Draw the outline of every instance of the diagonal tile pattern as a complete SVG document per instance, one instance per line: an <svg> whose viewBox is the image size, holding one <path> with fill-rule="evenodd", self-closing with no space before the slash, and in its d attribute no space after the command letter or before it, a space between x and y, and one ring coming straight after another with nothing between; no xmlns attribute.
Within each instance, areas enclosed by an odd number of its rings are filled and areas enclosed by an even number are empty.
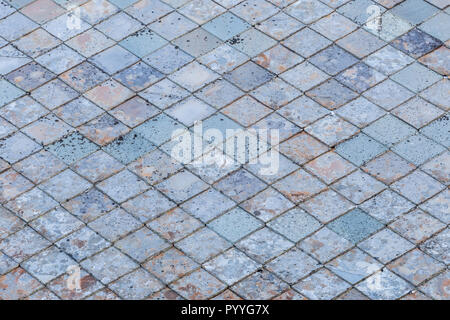
<svg viewBox="0 0 450 320"><path fill-rule="evenodd" d="M7 299L357 299L450 299L449 292L450 141L449 104L450 2L431 0L144 0L20 1L0 0L0 300ZM204 129L279 128L281 144L271 146L280 154L279 170L271 175L261 174L259 166L249 163L218 169L180 163L171 156L173 130L192 129L198 120L204 120ZM73 266L80 268L81 291L65 286ZM380 14L383 18L369 16L368 6Z"/></svg>

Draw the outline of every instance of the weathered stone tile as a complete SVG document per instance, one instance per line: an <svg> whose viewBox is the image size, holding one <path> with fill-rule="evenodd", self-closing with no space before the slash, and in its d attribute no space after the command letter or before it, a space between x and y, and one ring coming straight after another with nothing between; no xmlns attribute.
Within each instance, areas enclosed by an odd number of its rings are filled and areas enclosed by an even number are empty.
<svg viewBox="0 0 450 320"><path fill-rule="evenodd" d="M327 190L318 195L306 201L300 205L301 207L321 222L326 223L345 213L355 207L352 203L332 190Z"/></svg>
<svg viewBox="0 0 450 320"><path fill-rule="evenodd" d="M162 48L155 51L144 58L143 60L155 68L164 73L167 74L171 73L179 68L192 61L193 59L192 57L178 48L170 44L168 44Z"/></svg>
<svg viewBox="0 0 450 320"><path fill-rule="evenodd" d="M337 182L333 184L333 190L334 189L356 204L359 204L386 188L386 186L360 170L358 170Z"/></svg>
<svg viewBox="0 0 450 320"><path fill-rule="evenodd" d="M337 300L349 300L353 301L358 300L368 300L370 299L359 291L353 288L354 289L351 289L337 298Z"/></svg>
<svg viewBox="0 0 450 320"><path fill-rule="evenodd" d="M108 212L115 208L116 208L117 204L105 195L93 188L86 192L62 204L62 206L74 215L86 223L91 221Z"/></svg>
<svg viewBox="0 0 450 320"><path fill-rule="evenodd" d="M58 201L64 201L69 199L87 190L91 187L91 184L87 181L79 176L69 169L67 169L49 180L41 184L39 187L49 194Z"/></svg>
<svg viewBox="0 0 450 320"><path fill-rule="evenodd" d="M185 212L179 208L175 208L162 215L148 223L147 226L162 236L162 237L171 242L175 242L180 240L193 232L201 227L202 225L198 220L192 217Z"/></svg>
<svg viewBox="0 0 450 320"><path fill-rule="evenodd" d="M103 285L91 275L84 270L81 270L80 275L80 286L81 290L74 289L70 289L67 284L69 283L70 279L70 274L66 273L60 276L49 283L48 287L62 299L65 300L78 300L82 299L96 291L104 287Z"/></svg>
<svg viewBox="0 0 450 320"><path fill-rule="evenodd" d="M33 182L37 184L42 182L50 178L63 170L67 167L61 160L54 156L50 153L44 150L42 150L15 164L14 167L15 170L22 174Z"/></svg>
<svg viewBox="0 0 450 320"><path fill-rule="evenodd" d="M442 79L442 80L436 83L427 89L421 92L420 96L431 102L442 109L448 111L450 108L450 99L448 94L450 86L450 81L446 79Z"/></svg>
<svg viewBox="0 0 450 320"><path fill-rule="evenodd" d="M26 64L31 61L28 57L21 52L15 49L11 44L0 49L0 53L2 56L0 60L2 63L0 70L0 75L5 75L14 70ZM2 87L6 86L6 87L10 86L11 88L15 88L5 81L2 81ZM9 93L10 97L7 96L6 99L10 98L12 101L13 97L10 91ZM1 99L2 104L9 102L10 101L2 101L6 98ZM21 91L16 88L15 91ZM3 90L6 88L2 88L2 92Z"/></svg>
<svg viewBox="0 0 450 320"><path fill-rule="evenodd" d="M131 1L132 5L126 8L125 11L129 14L145 24L151 23L153 21L165 15L173 10L170 6L167 5L160 1L154 1L142 0L140 1ZM114 3L120 7L122 7L119 3ZM117 2L115 1L111 1L112 3Z"/></svg>
<svg viewBox="0 0 450 320"><path fill-rule="evenodd" d="M74 127L77 127L95 118L104 112L101 108L98 107L90 101L82 97L76 99L53 111L56 115L70 125Z"/></svg>
<svg viewBox="0 0 450 320"><path fill-rule="evenodd" d="M305 131L317 138L331 147L347 139L353 135L359 132L357 127L342 119L334 115L328 115L323 118L317 121L306 128Z"/></svg>
<svg viewBox="0 0 450 320"><path fill-rule="evenodd" d="M278 148L280 152L287 156L294 161L299 164L303 164L325 152L329 149L318 140L303 132L297 135L296 135L280 144Z"/></svg>
<svg viewBox="0 0 450 320"><path fill-rule="evenodd" d="M402 216L389 225L393 230L400 234L409 240L416 243L420 243L424 241L437 232L445 228L445 224L436 219L419 209L417 209L407 214Z"/></svg>
<svg viewBox="0 0 450 320"><path fill-rule="evenodd" d="M414 248L413 244L390 230L386 228L382 230L359 244L358 243L358 247L365 251L378 260L385 264L402 255L406 252Z"/></svg>
<svg viewBox="0 0 450 320"><path fill-rule="evenodd" d="M328 76L323 72L308 62L304 62L287 71L281 75L281 78L303 91L308 90L322 82L328 79Z"/></svg>
<svg viewBox="0 0 450 320"><path fill-rule="evenodd" d="M109 287L119 295L125 299L132 300L142 299L155 292L163 288L164 286L162 283L147 271L142 268L141 268L131 273L126 275L118 280L110 284Z"/></svg>
<svg viewBox="0 0 450 320"><path fill-rule="evenodd" d="M291 51L280 45L278 45L260 54L253 59L259 65L277 74L282 73L293 66L303 61L303 58Z"/></svg>
<svg viewBox="0 0 450 320"><path fill-rule="evenodd" d="M2 253L0 253L0 274L3 275L16 268L17 266L18 268L18 263L17 263L6 255Z"/></svg>
<svg viewBox="0 0 450 320"><path fill-rule="evenodd" d="M301 96L292 102L278 110L277 112L297 125L303 128L329 113L329 111L317 103L306 96Z"/></svg>
<svg viewBox="0 0 450 320"><path fill-rule="evenodd" d="M278 277L270 273L265 270L259 269L258 271L249 277L242 281L234 285L231 289L241 296L245 299L254 300L267 300L279 295L289 287L286 283L281 281Z"/></svg>
<svg viewBox="0 0 450 320"><path fill-rule="evenodd" d="M182 277L186 274L200 266L190 258L180 251L174 248L168 250L155 256L149 260L144 264L144 267L153 274L166 283L169 283Z"/></svg>
<svg viewBox="0 0 450 320"><path fill-rule="evenodd" d="M43 192L37 188L35 188L10 201L4 206L9 209L18 215L22 219L26 221L30 221L39 216L52 209L58 205L58 203Z"/></svg>
<svg viewBox="0 0 450 320"><path fill-rule="evenodd" d="M45 83L53 79L55 76L53 73L47 70L40 65L34 62L32 62L10 73L6 77L6 79L18 87L28 92Z"/></svg>
<svg viewBox="0 0 450 320"><path fill-rule="evenodd" d="M177 248L178 248L198 262L203 263L208 260L224 251L233 245L226 240L222 238L217 234L208 228L202 228L184 239L175 244ZM212 271L213 275L215 273Z"/></svg>
<svg viewBox="0 0 450 320"><path fill-rule="evenodd" d="M181 206L184 210L203 222L206 223L235 206L235 204L233 201L214 189L211 188L206 191L196 196L182 204Z"/></svg>
<svg viewBox="0 0 450 320"><path fill-rule="evenodd" d="M142 28L143 25L138 21L123 12L119 12L118 14L111 17L97 25L96 28L110 38L116 41L119 41L124 38L128 35L133 33ZM118 24L122 27L117 28Z"/></svg>
<svg viewBox="0 0 450 320"><path fill-rule="evenodd" d="M302 23L286 14L283 11L273 16L256 26L256 28L265 33L269 35L273 38L279 41L284 39L300 29L304 26Z"/></svg>
<svg viewBox="0 0 450 320"><path fill-rule="evenodd" d="M0 202L3 203L8 201L29 190L33 188L33 184L26 179L17 172L12 169L10 169L0 174Z"/></svg>
<svg viewBox="0 0 450 320"><path fill-rule="evenodd" d="M1 158L10 163L15 163L27 157L31 154L41 149L41 146L35 142L21 132L17 132L9 136L1 139L0 140L0 150Z"/></svg>
<svg viewBox="0 0 450 320"><path fill-rule="evenodd" d="M0 21L0 33L6 40L11 41L17 39L35 29L39 26L38 25L19 12L15 12L7 17Z"/></svg>
<svg viewBox="0 0 450 320"><path fill-rule="evenodd" d="M105 35L93 28L86 31L67 41L66 44L73 49L84 56L88 58L113 45L114 41L106 37ZM93 2L91 0L88 4Z"/></svg>
<svg viewBox="0 0 450 320"><path fill-rule="evenodd" d="M366 238L370 235L383 228L383 224L379 222L379 221L368 215L359 209L355 209L344 215L329 223L327 227L348 240L354 243L357 243Z"/></svg>
<svg viewBox="0 0 450 320"><path fill-rule="evenodd" d="M97 182L105 179L121 170L124 167L119 162L104 152L102 151L97 151L91 155L77 162L73 165L73 169L78 173L89 180L93 182Z"/></svg>
<svg viewBox="0 0 450 320"><path fill-rule="evenodd" d="M249 258L241 252L235 248L231 248L215 258L211 260L204 265L204 268L211 273L216 276L222 281L228 285L232 285L257 270L259 266L259 264Z"/></svg>
<svg viewBox="0 0 450 320"><path fill-rule="evenodd" d="M366 172L372 175L376 178L382 182L386 184L390 184L409 173L416 168L413 164L409 163L392 152L389 151L367 163L362 169Z"/></svg>
<svg viewBox="0 0 450 320"><path fill-rule="evenodd" d="M319 19L320 18L332 12L332 10L327 6L320 2L315 1L311 0L300 0L295 2L289 6L285 9L286 13L298 19L302 22L308 24Z"/></svg>
<svg viewBox="0 0 450 320"><path fill-rule="evenodd" d="M32 92L31 96L45 107L52 110L78 97L78 93L63 82L62 80L56 79L36 89Z"/></svg>
<svg viewBox="0 0 450 320"><path fill-rule="evenodd" d="M268 226L279 233L283 235L291 241L296 242L310 234L320 228L321 224L315 219L304 211L300 209L293 209L282 215L268 223Z"/></svg>
<svg viewBox="0 0 450 320"><path fill-rule="evenodd" d="M0 114L3 118L7 120L17 127L21 128L47 114L48 112L47 110L34 100L28 96L25 96L14 101L0 109Z"/></svg>
<svg viewBox="0 0 450 320"><path fill-rule="evenodd" d="M430 86L436 82L442 79L442 76L435 72L416 62L415 62L397 73L391 77L391 79L401 84L407 88L415 92L421 91Z"/></svg>
<svg viewBox="0 0 450 320"><path fill-rule="evenodd" d="M114 247L111 247L85 260L81 264L81 266L91 273L95 278L99 280L104 284L110 283L112 281L116 280L116 279L138 267L138 265Z"/></svg>
<svg viewBox="0 0 450 320"><path fill-rule="evenodd" d="M109 289L105 288L105 289L100 290L95 293L84 300L121 300L116 294Z"/></svg>
<svg viewBox="0 0 450 320"><path fill-rule="evenodd" d="M188 19L176 12L172 12L164 17L149 25L150 29L151 29L166 39L170 41L196 28L197 24Z"/></svg>
<svg viewBox="0 0 450 320"><path fill-rule="evenodd" d="M166 180L158 184L157 187L159 190L177 203L182 202L203 191L207 189L207 184L189 172L184 170L183 170L178 173L172 176Z"/></svg>
<svg viewBox="0 0 450 320"><path fill-rule="evenodd" d="M448 26L450 22L450 18L448 14L446 14L443 12L439 12L439 13L421 25L420 28L422 30L436 38L437 38L442 41L447 41L449 38L448 34L446 34L444 29Z"/></svg>
<svg viewBox="0 0 450 320"><path fill-rule="evenodd" d="M226 42L251 57L255 57L262 52L267 50L277 44L277 42L268 36L261 32L253 28L246 31L241 34L234 37Z"/></svg>
<svg viewBox="0 0 450 320"><path fill-rule="evenodd" d="M340 294L349 288L351 285L344 281L326 269L322 269L305 279L293 286L297 290L307 297L314 300L328 300L333 298Z"/></svg>
<svg viewBox="0 0 450 320"><path fill-rule="evenodd" d="M450 137L447 133L446 135L445 133L448 127L450 121L450 117L447 115L443 115L443 116L437 119L430 124L423 128L422 128L420 132L426 136L442 144L448 148L449 146L450 148Z"/></svg>
<svg viewBox="0 0 450 320"><path fill-rule="evenodd" d="M243 19L252 24L255 24L264 20L273 15L280 10L272 4L264 0L260 1L256 0L246 0L238 5L231 9L231 13L232 12Z"/></svg>
<svg viewBox="0 0 450 320"><path fill-rule="evenodd" d="M156 183L160 182L164 180L177 171L182 167L180 163L171 157L164 153L159 150L155 150L139 158L135 161L131 163L128 167L132 172L134 172L152 185Z"/></svg>
<svg viewBox="0 0 450 320"><path fill-rule="evenodd" d="M442 273L423 285L419 288L423 291L428 295L434 299L441 300L449 300L448 287L449 271L447 271Z"/></svg>
<svg viewBox="0 0 450 320"><path fill-rule="evenodd" d="M168 42L148 28L144 28L132 34L126 38L119 42L120 45L138 57L141 58L162 47Z"/></svg>
<svg viewBox="0 0 450 320"><path fill-rule="evenodd" d="M167 211L175 207L176 205L165 197L159 192L153 189L151 189L145 193L140 195L135 198L128 201L122 204L122 207L132 214L142 222L146 222L158 216L162 213Z"/></svg>
<svg viewBox="0 0 450 320"><path fill-rule="evenodd" d="M450 232L448 228L429 239L420 245L420 249L422 250L436 259L448 265L450 261L449 248L449 244Z"/></svg>
<svg viewBox="0 0 450 320"><path fill-rule="evenodd" d="M359 290L371 299L376 300L392 300L397 299L406 294L410 292L413 288L410 284L405 281L391 272L387 270L379 271L356 286L357 289ZM374 283L378 283L378 285L374 285Z"/></svg>
<svg viewBox="0 0 450 320"><path fill-rule="evenodd" d="M79 220L72 215L68 213L64 208L59 207L55 209L31 222L30 225L32 228L48 239L53 242L58 240L70 233L82 227L84 224Z"/></svg>
<svg viewBox="0 0 450 320"><path fill-rule="evenodd" d="M215 36L201 28L198 28L183 36L173 41L176 46L181 48L182 50L195 57L203 55L218 47L218 46L222 44L221 40Z"/></svg>
<svg viewBox="0 0 450 320"><path fill-rule="evenodd" d="M271 141L271 134L270 130L279 130L278 132L279 140L282 141L300 132L301 129L286 119L282 117L276 113L272 113L255 124L251 128L255 129L259 129L268 130L267 142Z"/></svg>
<svg viewBox="0 0 450 320"><path fill-rule="evenodd" d="M247 171L243 169L235 172L222 180L218 182L214 185L217 189L234 200L240 202L249 198L265 188L266 184L261 181L252 175Z"/></svg>
<svg viewBox="0 0 450 320"><path fill-rule="evenodd" d="M56 156L69 165L77 161L98 149L98 147L87 139L77 132L65 137L46 147L46 150L50 152Z"/></svg>
<svg viewBox="0 0 450 320"><path fill-rule="evenodd" d="M376 104L387 110L390 110L414 96L414 93L401 86L395 82L388 79L363 93L364 96Z"/></svg>
<svg viewBox="0 0 450 320"><path fill-rule="evenodd" d="M443 46L438 49L426 55L419 59L420 63L421 62L431 69L445 76L450 74L450 65L448 57L450 49Z"/></svg>
<svg viewBox="0 0 450 320"><path fill-rule="evenodd" d="M292 208L295 205L291 202L281 194L272 188L268 188L250 199L241 204L241 207L258 218L266 222L278 216L285 211Z"/></svg>
<svg viewBox="0 0 450 320"><path fill-rule="evenodd" d="M36 62L37 62L56 74L59 74L73 67L83 61L83 57L76 52L70 48L63 44L36 58Z"/></svg>
<svg viewBox="0 0 450 320"><path fill-rule="evenodd" d="M79 230L71 234L55 243L55 245L61 249L72 257L77 261L80 261L95 254L100 251L108 247L110 244L109 242L100 236L91 229L87 227L84 227Z"/></svg>
<svg viewBox="0 0 450 320"><path fill-rule="evenodd" d="M64 41L66 41L75 36L85 31L91 27L88 23L80 19L79 22L77 20L77 28L72 28L69 22L72 19L73 13L67 12L52 20L44 24L42 27L44 29L56 37Z"/></svg>
<svg viewBox="0 0 450 320"><path fill-rule="evenodd" d="M212 34L224 41L229 39L250 28L249 24L240 18L230 12L227 12L213 19L207 23L203 25L203 28Z"/></svg>
<svg viewBox="0 0 450 320"><path fill-rule="evenodd" d="M224 284L214 277L207 272L202 269L200 269L174 282L169 287L174 290L182 296L187 299L192 300L204 300L209 298L215 295L227 287Z"/></svg>
<svg viewBox="0 0 450 320"><path fill-rule="evenodd" d="M84 62L74 68L69 70L58 77L68 84L73 88L80 92L84 92L90 89L100 83L108 79L108 76L98 68L87 62Z"/></svg>
<svg viewBox="0 0 450 320"><path fill-rule="evenodd" d="M377 50L385 44L384 42L373 35L362 29L357 29L356 31L342 38L336 42L337 44L359 58L362 58Z"/></svg>
<svg viewBox="0 0 450 320"><path fill-rule="evenodd" d="M298 54L304 57L308 57L310 56L331 44L332 42L318 33L309 28L305 28L286 39L281 43Z"/></svg>
<svg viewBox="0 0 450 320"><path fill-rule="evenodd" d="M426 211L435 217L448 224L449 223L450 217L447 213L448 212L450 196L448 188L441 193L432 198L420 206L420 208Z"/></svg>
<svg viewBox="0 0 450 320"><path fill-rule="evenodd" d="M331 79L311 90L306 93L306 95L313 99L328 109L332 110L336 109L340 107L349 101L357 97L356 93L335 80Z"/></svg>
<svg viewBox="0 0 450 320"><path fill-rule="evenodd" d="M320 267L320 263L303 252L297 248L294 247L272 261L267 264L267 269L272 272L278 275L282 280L286 281L291 284L296 283L299 279L304 277Z"/></svg>
<svg viewBox="0 0 450 320"><path fill-rule="evenodd" d="M418 204L437 194L440 190L444 189L444 186L434 179L419 170L417 170L398 181L394 183L391 187L396 191L410 200L416 204Z"/></svg>
<svg viewBox="0 0 450 320"><path fill-rule="evenodd" d="M368 66L364 63L359 63L354 66L340 73L336 78L336 79L356 92L361 93L374 86L378 83L386 79L386 76L372 68Z"/></svg>
<svg viewBox="0 0 450 320"><path fill-rule="evenodd" d="M397 39L392 42L392 45L398 49L409 54L416 59L432 51L442 45L442 42L436 39L422 31L418 29L414 29Z"/></svg>
<svg viewBox="0 0 450 320"><path fill-rule="evenodd" d="M378 195L366 201L358 207L366 212L381 222L386 224L396 219L397 217L414 208L414 204L410 202L404 198L388 189L384 191Z"/></svg>
<svg viewBox="0 0 450 320"><path fill-rule="evenodd" d="M406 0L391 10L392 13L401 18L413 24L419 24L433 15L439 10L427 2L422 0Z"/></svg>
<svg viewBox="0 0 450 320"><path fill-rule="evenodd" d="M366 127L368 125L372 122L378 119L387 113L382 109L363 97L360 97L356 99L339 108L336 113L341 117L360 128Z"/></svg>
<svg viewBox="0 0 450 320"><path fill-rule="evenodd" d="M23 263L23 267L32 275L42 282L47 283L68 271L68 268L75 265L76 267L76 262L66 254L58 249L54 245L48 249L32 257Z"/></svg>
<svg viewBox="0 0 450 320"><path fill-rule="evenodd" d="M280 191L284 195L290 200L296 203L303 201L325 189L326 186L316 178L305 171L301 169L280 180L274 184L273 183L273 187Z"/></svg>
<svg viewBox="0 0 450 320"><path fill-rule="evenodd" d="M294 243L285 239L285 238L279 235L268 228L264 228L257 231L248 236L237 243L236 242L236 247L241 250L257 262L264 263L273 258L292 247Z"/></svg>
<svg viewBox="0 0 450 320"><path fill-rule="evenodd" d="M108 240L113 242L139 228L142 224L136 219L131 215L119 208L112 211L106 214L94 221L89 223L89 227L104 237Z"/></svg>
<svg viewBox="0 0 450 320"><path fill-rule="evenodd" d="M251 95L272 109L276 110L287 104L289 102L293 100L302 93L282 80L277 78L272 80L251 92Z"/></svg>
<svg viewBox="0 0 450 320"><path fill-rule="evenodd" d="M393 14L390 9L381 15L381 21L377 28L373 28L373 22L370 20L365 23L363 27L368 31L388 42L409 31L414 26L407 21Z"/></svg>
<svg viewBox="0 0 450 320"><path fill-rule="evenodd" d="M393 147L392 150L406 159L410 161L416 165L420 165L422 164L431 158L445 151L445 148L437 144L433 141L419 134L410 137L402 142Z"/></svg>
<svg viewBox="0 0 450 320"><path fill-rule="evenodd" d="M19 267L8 273L4 275L0 276L0 298L3 300L16 300L24 297L30 294L34 291L42 287L42 284L34 278L27 272L23 269Z"/></svg>
<svg viewBox="0 0 450 320"><path fill-rule="evenodd" d="M234 84L244 91L249 91L262 84L272 79L273 75L267 71L267 70L252 62L247 62L224 76L226 79Z"/></svg>
<svg viewBox="0 0 450 320"><path fill-rule="evenodd" d="M429 256L424 254L419 250L415 249L394 261L387 266L392 271L398 274L410 282L416 285L430 278L435 274L445 268L444 264L438 262Z"/></svg>
<svg viewBox="0 0 450 320"><path fill-rule="evenodd" d="M378 262L374 259L359 249L355 248L348 252L343 255L336 258L334 260L327 264L327 268L348 282L354 284L365 278L369 276L373 273L381 269L384 266Z"/></svg>
<svg viewBox="0 0 450 320"><path fill-rule="evenodd" d="M118 8L109 2L105 0L98 0L96 1L90 1L84 4L80 8L80 17L84 20L91 24L96 24L107 18L118 11Z"/></svg>
<svg viewBox="0 0 450 320"><path fill-rule="evenodd" d="M125 49L117 45L115 45L91 57L90 57L88 61L94 64L101 69L107 73L111 75L121 70L122 70L138 61L137 57ZM98 50L91 49L91 51L96 51ZM92 41L96 41L95 37Z"/></svg>
<svg viewBox="0 0 450 320"><path fill-rule="evenodd" d="M209 227L228 240L234 243L262 226L262 223L251 215L247 213L241 209L237 208L232 210L209 223L208 224L208 228Z"/></svg>
<svg viewBox="0 0 450 320"><path fill-rule="evenodd" d="M319 260L322 263L326 262L337 256L341 253L347 250L353 246L351 242L340 236L326 227L324 227L312 235L305 239L301 241L297 246L307 253L311 254L315 258Z"/></svg>

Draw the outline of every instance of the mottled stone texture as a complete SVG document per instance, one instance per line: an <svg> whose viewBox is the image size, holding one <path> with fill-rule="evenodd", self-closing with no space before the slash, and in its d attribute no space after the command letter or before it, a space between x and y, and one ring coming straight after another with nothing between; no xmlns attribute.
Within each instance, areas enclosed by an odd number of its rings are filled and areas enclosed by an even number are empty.
<svg viewBox="0 0 450 320"><path fill-rule="evenodd" d="M450 58L450 2L444 0L0 0L0 300L15 299L153 299L267 299L290 300L321 299L449 299L450 145ZM261 163L234 163L220 167L182 163L170 155L174 145L171 134L178 129L191 129L201 119L204 129L216 129L224 134L227 129L279 129L280 141L269 146L279 153L279 168L269 175L261 174ZM75 268L80 267L80 291L66 285ZM218 142L205 139L209 149L196 157L208 157L219 151ZM374 5L380 9L381 19L370 17Z"/></svg>

